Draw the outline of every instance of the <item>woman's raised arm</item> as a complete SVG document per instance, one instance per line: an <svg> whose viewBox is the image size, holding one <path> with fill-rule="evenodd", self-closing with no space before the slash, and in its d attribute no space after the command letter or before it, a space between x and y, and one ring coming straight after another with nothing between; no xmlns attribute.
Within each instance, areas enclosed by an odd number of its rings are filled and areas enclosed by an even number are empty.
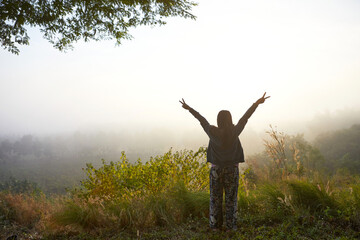
<svg viewBox="0 0 360 240"><path fill-rule="evenodd" d="M264 103L266 99L267 99L271 96L266 96L265 98L266 93L267 92L265 92L262 97L257 100L246 112L240 119L236 125L235 128L236 134L238 135L241 133L245 126L248 120L254 112L258 106L260 104Z"/></svg>
<svg viewBox="0 0 360 240"><path fill-rule="evenodd" d="M209 131L210 125L206 119L200 114L192 108L187 104L186 103L184 99L182 98L183 99L179 101L182 105L183 108L187 110L197 119L198 119L205 132L209 135Z"/></svg>

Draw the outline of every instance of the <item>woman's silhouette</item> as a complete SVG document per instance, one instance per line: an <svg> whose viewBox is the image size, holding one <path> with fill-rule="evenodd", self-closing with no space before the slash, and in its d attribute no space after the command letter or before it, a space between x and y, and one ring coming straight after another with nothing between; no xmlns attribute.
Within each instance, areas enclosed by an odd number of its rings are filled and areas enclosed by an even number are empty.
<svg viewBox="0 0 360 240"><path fill-rule="evenodd" d="M229 111L223 110L218 113L217 120L217 127L209 124L207 120L196 111L186 104L184 100L180 101L184 109L189 110L192 115L199 120L201 125L206 133L210 138L207 151L207 162L211 162L210 177L210 213L209 220L211 229L216 230L220 229L223 223L222 208L223 192L225 192L226 229L231 230L236 229L237 213L237 194L239 182L239 173L238 164L244 161L244 155L242 146L238 137L244 128L248 120L260 104L264 103L269 96L265 97L266 93L254 103L241 118L236 125L233 124L231 115Z"/></svg>

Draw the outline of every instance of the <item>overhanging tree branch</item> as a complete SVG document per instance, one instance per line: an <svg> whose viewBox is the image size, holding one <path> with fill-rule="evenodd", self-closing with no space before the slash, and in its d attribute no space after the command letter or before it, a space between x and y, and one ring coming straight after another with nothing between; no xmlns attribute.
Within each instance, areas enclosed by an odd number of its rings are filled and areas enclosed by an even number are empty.
<svg viewBox="0 0 360 240"><path fill-rule="evenodd" d="M18 45L29 45L29 37L27 34L26 26L39 27L45 39L52 43L54 47L62 51L71 48L73 43L81 39L86 41L93 40L115 39L117 44L121 44L121 40L133 38L129 33L129 29L141 25L162 25L167 23L162 19L168 17L179 16L184 18L197 19L190 11L198 4L189 0L81 0L2 0L0 3L0 41L3 48L15 54L19 54Z"/></svg>

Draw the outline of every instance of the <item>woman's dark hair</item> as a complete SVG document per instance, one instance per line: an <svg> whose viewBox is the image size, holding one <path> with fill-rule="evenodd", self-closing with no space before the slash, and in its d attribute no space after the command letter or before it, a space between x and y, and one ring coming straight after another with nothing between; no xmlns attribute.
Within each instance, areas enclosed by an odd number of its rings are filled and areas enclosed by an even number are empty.
<svg viewBox="0 0 360 240"><path fill-rule="evenodd" d="M232 134L233 132L233 128L234 126L232 122L232 117L230 112L226 110L223 110L218 113L217 120L218 127L213 126L210 128L210 132L220 140L221 146L225 149L229 148L233 142Z"/></svg>
<svg viewBox="0 0 360 240"><path fill-rule="evenodd" d="M226 110L222 110L218 113L217 120L218 128L226 128L231 127L233 126L232 117L230 112Z"/></svg>

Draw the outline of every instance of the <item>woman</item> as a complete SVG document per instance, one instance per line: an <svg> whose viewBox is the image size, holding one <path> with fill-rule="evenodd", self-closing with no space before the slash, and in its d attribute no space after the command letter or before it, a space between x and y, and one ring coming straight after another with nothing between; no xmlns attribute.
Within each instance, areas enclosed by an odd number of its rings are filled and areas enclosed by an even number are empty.
<svg viewBox="0 0 360 240"><path fill-rule="evenodd" d="M210 228L216 231L220 229L223 223L222 214L222 206L223 192L225 191L226 228L229 230L236 230L237 212L237 194L239 182L239 171L238 164L245 161L242 147L238 137L244 128L248 120L259 105L265 102L270 96L265 97L266 91L263 96L256 101L247 111L238 122L236 125L233 124L231 115L229 111L223 110L218 113L217 120L217 127L209 124L207 120L196 111L186 104L184 100L180 101L184 109L189 110L192 115L199 120L201 125L206 133L210 138L207 151L207 162L211 162L210 177L210 212L209 216Z"/></svg>

